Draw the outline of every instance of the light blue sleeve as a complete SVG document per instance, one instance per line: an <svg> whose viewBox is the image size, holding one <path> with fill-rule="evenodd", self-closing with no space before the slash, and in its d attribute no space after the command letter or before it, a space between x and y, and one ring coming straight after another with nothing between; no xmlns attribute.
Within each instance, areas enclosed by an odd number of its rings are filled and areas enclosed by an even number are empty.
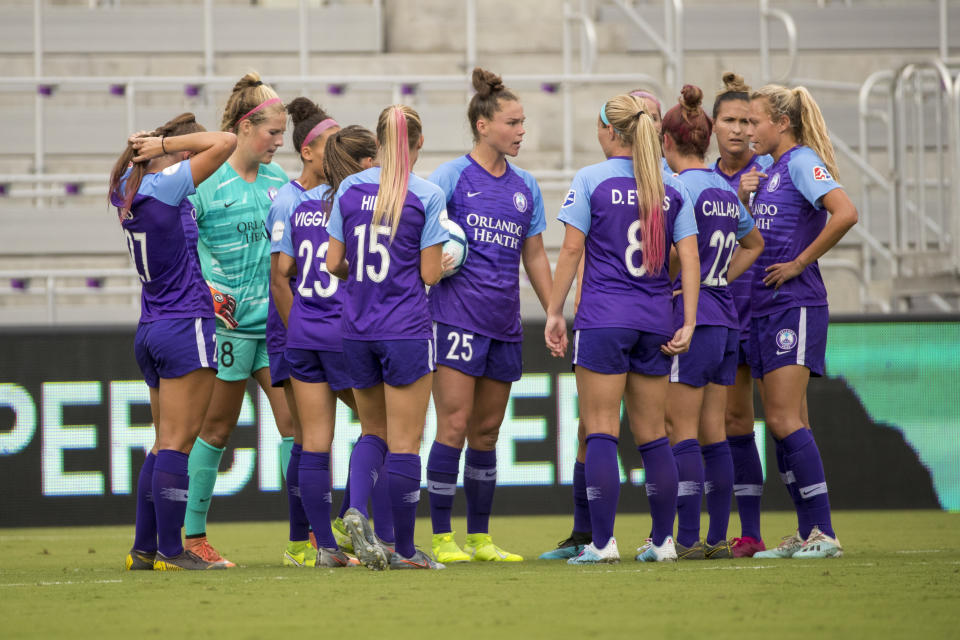
<svg viewBox="0 0 960 640"><path fill-rule="evenodd" d="M740 209L740 216L738 220L737 234L736 236L738 240L745 236L754 228L755 224L754 220L744 205L738 201Z"/></svg>
<svg viewBox="0 0 960 640"><path fill-rule="evenodd" d="M446 200L442 190L438 188L423 196L419 196L424 205L425 222L421 232L420 245L421 250L434 245L445 243L449 238L449 232L440 224L441 218L446 218Z"/></svg>
<svg viewBox="0 0 960 640"><path fill-rule="evenodd" d="M288 189L283 189L276 199L272 202L269 210L267 223L268 227L271 231L271 253L283 252L291 255L293 254L282 250L282 246L283 238L289 226L289 217L292 211L292 199L287 197Z"/></svg>
<svg viewBox="0 0 960 640"><path fill-rule="evenodd" d="M678 180L673 180L671 186L677 190L680 194L682 202L680 209L675 219L674 225L673 242L675 243L686 237L693 235L697 235L698 231L692 198L687 188Z"/></svg>
<svg viewBox="0 0 960 640"><path fill-rule="evenodd" d="M791 180L803 196L817 209L822 209L822 197L834 189L842 188L833 178L818 155L807 147L795 153L787 162Z"/></svg>
<svg viewBox="0 0 960 640"><path fill-rule="evenodd" d="M542 233L546 228L545 210L541 190L535 178L527 172L522 172L521 176L533 195L533 210L530 225L526 237L528 238Z"/></svg>
<svg viewBox="0 0 960 640"><path fill-rule="evenodd" d="M143 186L139 191L144 195L148 195L171 206L178 206L184 198L195 193L195 188L189 158L164 169L159 174L154 174L148 184Z"/></svg>
<svg viewBox="0 0 960 640"><path fill-rule="evenodd" d="M447 203L453 197L454 191L462 173L463 167L455 160L441 165L429 176L428 180L440 188L443 192Z"/></svg>
<svg viewBox="0 0 960 640"><path fill-rule="evenodd" d="M340 198L345 191L342 185L334 199L331 211L328 220L326 229L329 236L338 240L342 243L344 242L343 233L343 221L340 206Z"/></svg>
<svg viewBox="0 0 960 640"><path fill-rule="evenodd" d="M575 227L586 235L590 232L591 218L590 201L592 194L582 169L576 174L558 215L558 220Z"/></svg>
<svg viewBox="0 0 960 640"><path fill-rule="evenodd" d="M296 257L295 256L292 240L292 225L288 219L283 229L281 238L279 242L272 245L272 252L280 252L292 257Z"/></svg>
<svg viewBox="0 0 960 640"><path fill-rule="evenodd" d="M759 165L762 171L765 171L771 167L774 163L772 156L768 155L761 155L756 157L755 162Z"/></svg>

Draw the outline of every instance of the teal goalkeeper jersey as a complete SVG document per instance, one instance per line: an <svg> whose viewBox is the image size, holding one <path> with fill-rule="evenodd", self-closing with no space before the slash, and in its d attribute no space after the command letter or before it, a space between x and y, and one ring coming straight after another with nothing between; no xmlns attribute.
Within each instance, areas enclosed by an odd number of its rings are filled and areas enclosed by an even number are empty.
<svg viewBox="0 0 960 640"><path fill-rule="evenodd" d="M196 219L199 231L198 249L204 278L220 291L236 297L237 307L234 316L239 324L235 330L218 329L221 335L239 337L264 337L268 312L270 259L270 234L266 224L270 206L279 189L290 180L276 163L260 165L257 179L252 183L245 182L228 163L224 163L217 171L200 185L190 199L196 210Z"/></svg>

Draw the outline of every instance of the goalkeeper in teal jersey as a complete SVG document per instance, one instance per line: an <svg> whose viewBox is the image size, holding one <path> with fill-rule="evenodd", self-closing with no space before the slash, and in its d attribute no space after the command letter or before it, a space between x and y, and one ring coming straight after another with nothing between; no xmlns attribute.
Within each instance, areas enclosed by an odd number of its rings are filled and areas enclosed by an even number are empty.
<svg viewBox="0 0 960 640"><path fill-rule="evenodd" d="M284 171L271 161L282 143L286 124L286 109L274 90L261 82L257 73L248 73L235 85L225 108L220 129L237 133L237 149L220 169L198 187L192 198L199 230L198 250L204 278L228 303L218 315L217 339L220 368L201 431L190 454L188 505L185 521L185 547L207 561L233 566L206 541L206 520L222 453L239 417L248 377L253 376L268 398L288 455L293 443L293 419L282 389L272 387L265 339L269 297L270 241L266 220L273 197L288 180Z"/></svg>

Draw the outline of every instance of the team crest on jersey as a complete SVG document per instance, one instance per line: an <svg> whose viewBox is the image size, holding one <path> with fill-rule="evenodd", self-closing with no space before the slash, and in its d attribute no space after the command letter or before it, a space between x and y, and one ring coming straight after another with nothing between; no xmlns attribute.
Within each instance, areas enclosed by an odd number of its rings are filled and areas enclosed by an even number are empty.
<svg viewBox="0 0 960 640"><path fill-rule="evenodd" d="M522 213L527 210L528 203L526 198L524 194L520 192L515 192L513 197L513 201L517 210Z"/></svg>
<svg viewBox="0 0 960 640"><path fill-rule="evenodd" d="M767 191L772 192L776 190L780 184L780 173L775 173L770 178L767 184Z"/></svg>
<svg viewBox="0 0 960 640"><path fill-rule="evenodd" d="M270 187L267 191L268 198L272 201L274 200L278 193L278 189L275 187Z"/></svg>
<svg viewBox="0 0 960 640"><path fill-rule="evenodd" d="M791 329L781 329L776 336L776 344L779 350L784 351L792 350L797 344L797 333Z"/></svg>
<svg viewBox="0 0 960 640"><path fill-rule="evenodd" d="M561 207L564 208L574 205L576 201L576 194L575 190L571 189L568 193Z"/></svg>
<svg viewBox="0 0 960 640"><path fill-rule="evenodd" d="M832 177L825 167L819 166L813 166L813 177L815 181L831 181Z"/></svg>
<svg viewBox="0 0 960 640"><path fill-rule="evenodd" d="M163 169L161 173L168 176L175 175L179 170L181 162L179 162Z"/></svg>

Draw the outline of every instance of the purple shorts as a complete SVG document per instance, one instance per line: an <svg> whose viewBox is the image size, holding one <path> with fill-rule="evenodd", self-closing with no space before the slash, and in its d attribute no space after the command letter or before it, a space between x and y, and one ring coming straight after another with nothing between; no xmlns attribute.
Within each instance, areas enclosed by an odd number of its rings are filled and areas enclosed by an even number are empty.
<svg viewBox="0 0 960 640"><path fill-rule="evenodd" d="M754 378L761 378L768 373L784 366L799 365L807 367L813 376L822 376L825 369L825 355L829 317L828 306L797 307L788 309L768 315L751 318L750 359L751 373Z"/></svg>
<svg viewBox="0 0 960 640"><path fill-rule="evenodd" d="M485 377L504 382L518 381L522 376L522 343L501 341L454 326L441 323L434 323L434 339L436 346L435 364L449 367L474 377Z"/></svg>
<svg viewBox="0 0 960 640"><path fill-rule="evenodd" d="M736 380L737 358L740 343L738 330L720 326L696 326L689 350L672 358L670 381L682 383L699 388L711 383L726 386L733 385Z"/></svg>
<svg viewBox="0 0 960 640"><path fill-rule="evenodd" d="M628 372L654 376L665 376L670 372L671 359L660 351L660 347L670 341L671 337L632 329L620 328L577 329L574 333L573 366L582 366L589 370L604 374L620 374Z"/></svg>
<svg viewBox="0 0 960 640"><path fill-rule="evenodd" d="M136 360L149 387L158 388L160 378L167 379L177 378L200 368L217 369L216 322L214 318L179 318L140 323L136 333L134 347Z"/></svg>
<svg viewBox="0 0 960 640"><path fill-rule="evenodd" d="M412 339L367 341L343 339L344 354L347 365L347 370L353 381L353 387L359 389L369 388L383 382L391 386L402 386L413 383L425 375L435 370L433 339Z"/></svg>
<svg viewBox="0 0 960 640"><path fill-rule="evenodd" d="M354 387L353 381L348 372L343 352L321 351L292 348L288 348L285 354L290 376L301 382L312 383L326 383L335 391L346 389Z"/></svg>
<svg viewBox="0 0 960 640"><path fill-rule="evenodd" d="M268 352L269 365L269 369L271 380L271 386L279 388L283 387L285 382L290 378L291 374L290 366L285 357L284 352Z"/></svg>

